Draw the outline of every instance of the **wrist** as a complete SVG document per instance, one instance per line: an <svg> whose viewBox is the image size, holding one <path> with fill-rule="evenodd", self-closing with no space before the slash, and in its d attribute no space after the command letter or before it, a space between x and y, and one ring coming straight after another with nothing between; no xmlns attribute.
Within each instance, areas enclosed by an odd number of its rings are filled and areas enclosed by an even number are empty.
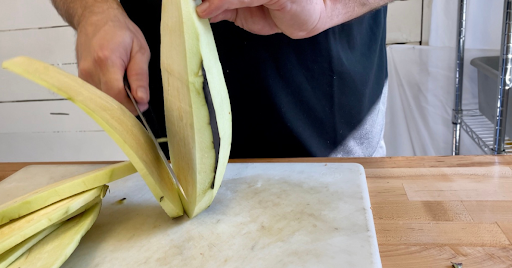
<svg viewBox="0 0 512 268"><path fill-rule="evenodd" d="M103 19L115 17L126 14L119 1L115 0L106 0L104 1L87 1L88 3L84 5L82 9L78 12L74 18L72 27L77 30L85 23L93 22L99 19Z"/></svg>

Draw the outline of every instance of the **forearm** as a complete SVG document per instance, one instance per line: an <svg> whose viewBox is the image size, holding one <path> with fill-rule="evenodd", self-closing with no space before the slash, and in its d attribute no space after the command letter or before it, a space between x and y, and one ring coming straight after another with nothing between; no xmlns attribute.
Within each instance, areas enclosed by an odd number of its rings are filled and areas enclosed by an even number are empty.
<svg viewBox="0 0 512 268"><path fill-rule="evenodd" d="M324 0L325 6L326 15L324 19L325 28L329 28L346 22L358 17L366 13L381 7L395 0Z"/></svg>
<svg viewBox="0 0 512 268"><path fill-rule="evenodd" d="M52 3L57 11L61 16L68 24L75 29L79 28L80 23L88 14L92 14L96 11L104 11L110 9L122 9L122 8L118 0L52 0Z"/></svg>

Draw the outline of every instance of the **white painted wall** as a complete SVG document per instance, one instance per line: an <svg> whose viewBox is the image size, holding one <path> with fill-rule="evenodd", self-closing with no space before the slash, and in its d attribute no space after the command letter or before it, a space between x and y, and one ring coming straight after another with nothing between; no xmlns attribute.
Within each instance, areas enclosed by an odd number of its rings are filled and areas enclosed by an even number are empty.
<svg viewBox="0 0 512 268"><path fill-rule="evenodd" d="M502 35L502 23L503 16L504 0L467 0L466 27L466 49L499 49ZM457 28L458 20L457 16L460 0L433 0L432 9L432 15L430 37L430 45L438 47L455 47L457 43Z"/></svg>
<svg viewBox="0 0 512 268"><path fill-rule="evenodd" d="M388 5L387 26L387 44L406 43L419 43L422 39L422 20L423 0L404 0L400 1L395 1Z"/></svg>
<svg viewBox="0 0 512 268"><path fill-rule="evenodd" d="M69 27L60 27L58 28L51 28L20 30L12 30L0 32L0 60L3 61L20 55L27 56L55 65L62 65L63 69L77 75L74 47L75 45L75 34L73 29ZM0 88L0 101L11 101L33 99L55 99L57 95L39 86L33 85L25 79L6 71L0 72L0 81L2 81Z"/></svg>
<svg viewBox="0 0 512 268"><path fill-rule="evenodd" d="M66 24L57 13L50 3L50 0L0 0L0 31L7 30L34 28L59 26L66 25Z"/></svg>

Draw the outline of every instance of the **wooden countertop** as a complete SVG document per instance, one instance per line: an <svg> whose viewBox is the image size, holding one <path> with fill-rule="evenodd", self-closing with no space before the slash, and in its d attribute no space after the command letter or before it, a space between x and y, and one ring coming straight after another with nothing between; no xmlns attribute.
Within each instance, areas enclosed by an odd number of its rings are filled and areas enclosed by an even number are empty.
<svg viewBox="0 0 512 268"><path fill-rule="evenodd" d="M360 163L365 167L377 235L383 267L402 267L406 268L435 267L451 267L451 262L462 262L465 267L512 267L512 168L512 156L445 156L443 157L398 157L374 158L261 159L234 160L230 162L343 162ZM43 163L0 163L0 181L26 165Z"/></svg>

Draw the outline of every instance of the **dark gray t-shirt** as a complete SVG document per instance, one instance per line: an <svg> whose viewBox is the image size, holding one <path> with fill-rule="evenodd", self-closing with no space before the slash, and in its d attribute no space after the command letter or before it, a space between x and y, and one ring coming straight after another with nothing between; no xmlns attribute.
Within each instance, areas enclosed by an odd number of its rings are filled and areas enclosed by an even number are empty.
<svg viewBox="0 0 512 268"><path fill-rule="evenodd" d="M230 22L213 23L212 26L231 101L233 121L233 139L230 158L264 158L329 156L359 128L374 106L378 105L387 79L387 67L385 41L387 7L383 7L343 24L332 28L310 38L295 40L281 34L262 36L249 33ZM131 19L141 28L151 49L150 76L151 107L155 116L153 125L157 136L165 136L161 79L159 66L160 34L160 1L148 1L120 0Z"/></svg>

